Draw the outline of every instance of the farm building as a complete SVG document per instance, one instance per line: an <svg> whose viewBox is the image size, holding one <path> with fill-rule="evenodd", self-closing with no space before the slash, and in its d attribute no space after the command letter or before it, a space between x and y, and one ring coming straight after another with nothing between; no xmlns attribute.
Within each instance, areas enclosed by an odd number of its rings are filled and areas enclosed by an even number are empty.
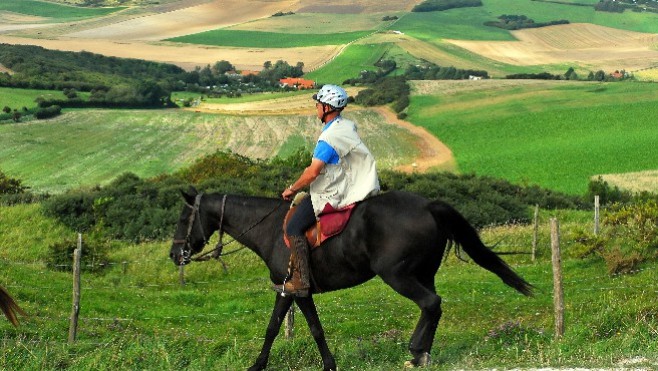
<svg viewBox="0 0 658 371"><path fill-rule="evenodd" d="M311 80L308 80L300 78L284 78L279 80L281 86L286 87L286 86L290 87L294 87L298 89L311 89L315 88L315 81Z"/></svg>

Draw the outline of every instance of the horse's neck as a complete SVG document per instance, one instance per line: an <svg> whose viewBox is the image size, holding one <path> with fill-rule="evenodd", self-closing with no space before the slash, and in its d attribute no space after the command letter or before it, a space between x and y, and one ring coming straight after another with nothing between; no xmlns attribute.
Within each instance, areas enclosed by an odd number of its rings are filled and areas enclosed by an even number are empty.
<svg viewBox="0 0 658 371"><path fill-rule="evenodd" d="M266 261L278 239L282 240L282 224L286 209L282 201L274 199L242 196L233 196L229 195L226 199L224 210L223 228L225 232L242 244L252 250Z"/></svg>

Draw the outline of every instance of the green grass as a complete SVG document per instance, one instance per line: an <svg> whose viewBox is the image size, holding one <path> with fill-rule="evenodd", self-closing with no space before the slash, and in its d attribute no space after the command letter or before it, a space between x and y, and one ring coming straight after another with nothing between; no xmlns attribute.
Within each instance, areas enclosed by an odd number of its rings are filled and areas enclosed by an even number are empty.
<svg viewBox="0 0 658 371"><path fill-rule="evenodd" d="M0 11L9 11L29 15L50 18L54 18L59 20L88 18L104 16L125 8L119 7L85 8L79 7L55 4L51 2L31 0L21 0L19 1L6 1L0 2Z"/></svg>
<svg viewBox="0 0 658 371"><path fill-rule="evenodd" d="M71 188L106 184L124 172L132 172L141 177L150 177L172 172L189 165L199 157L220 150L228 150L253 158L269 158L280 152L289 153L299 148L287 148L286 144L298 145L297 141L280 143L271 139L280 135L287 137L303 137L307 147L316 141L318 133L317 118L313 116L282 116L260 117L228 116L177 110L72 110L55 119L25 123L0 125L0 169L9 176L20 179L36 192L51 192L58 193ZM345 114L358 122L361 135L378 159L378 167L389 168L405 163L411 163L416 155L415 138L406 131L391 125L381 125L382 117L369 111L354 111Z"/></svg>
<svg viewBox="0 0 658 371"><path fill-rule="evenodd" d="M21 109L24 107L29 108L33 108L37 106L35 99L39 97L59 99L64 99L66 98L62 92L63 91L47 90L21 89L0 87L0 109L7 106L13 109Z"/></svg>
<svg viewBox="0 0 658 371"><path fill-rule="evenodd" d="M203 102L217 104L232 104L239 103L258 102L281 98L292 97L300 95L310 95L309 91L299 90L299 91L264 93L244 94L240 97L231 98L224 96L220 98L211 98L199 93L183 92L176 92L172 93L172 100L176 101L179 99L185 99L190 98L195 99L201 97L203 98Z"/></svg>
<svg viewBox="0 0 658 371"><path fill-rule="evenodd" d="M334 59L315 71L305 74L305 78L311 79L321 83L327 83L340 84L347 79L359 77L361 71L366 70L376 70L377 68L374 64L385 55L390 50L395 47L394 45L385 43L375 43L371 44L351 44Z"/></svg>
<svg viewBox="0 0 658 371"><path fill-rule="evenodd" d="M442 39L483 40L502 41L515 39L508 31L492 27L485 26L483 22L495 20L499 16L505 14L525 15L537 22L547 22L557 20L566 19L573 23L589 23L626 30L651 33L658 33L658 14L652 13L638 13L629 11L622 13L595 12L593 8L527 0L483 0L484 7L454 9L440 12L412 13L406 15L391 27L421 40L428 41Z"/></svg>
<svg viewBox="0 0 658 371"><path fill-rule="evenodd" d="M371 33L371 31L361 31L327 34L304 34L282 33L251 31L229 30L219 29L196 34L167 39L170 41L194 44L241 47L282 48L315 46L330 45L341 45L349 43L365 36Z"/></svg>
<svg viewBox="0 0 658 371"><path fill-rule="evenodd" d="M658 153L655 145L658 141L654 120L658 111L655 101L658 85L645 83L560 83L548 82L522 86L498 87L493 80L488 88L457 94L444 94L413 96L409 112L410 121L426 128L452 148L461 172L499 177L518 183L537 184L544 187L573 194L583 194L591 177L598 174L648 170L658 168Z"/></svg>
<svg viewBox="0 0 658 371"><path fill-rule="evenodd" d="M30 315L17 330L0 320L3 337L0 359L1 369L135 369L156 370L246 369L258 356L274 299L263 263L248 250L225 258L229 272L225 274L218 262L194 263L185 268L187 286L178 285L178 271L168 259L169 242L120 246L111 252L112 265L102 274L83 273L79 329L76 343L67 345L68 319L71 309L71 274L55 271L44 263L50 243L75 238L76 234L41 216L38 205L0 207L0 273L0 281ZM437 289L443 300L443 316L438 328L432 353L434 364L427 370L558 367L608 368L620 366L622 361L641 356L644 361L634 367L655 368L658 364L656 285L658 274L655 265L646 265L633 275L608 277L601 261L563 259L566 318L566 333L560 341L553 340L552 277L546 229L541 227L539 260L532 264L527 256L506 256L516 270L538 288L534 298L525 298L502 284L498 278L471 263L464 263L451 256L436 276ZM400 369L409 356L405 348L420 313L414 304L394 292L378 278L356 288L314 296L327 338L340 369L375 370ZM276 339L268 369L318 370L321 366L319 354L300 312L296 312L294 340ZM580 227L582 222L561 224L565 250L570 249L569 229ZM483 231L484 240L492 238L489 231ZM517 236L519 232L504 232L507 237Z"/></svg>

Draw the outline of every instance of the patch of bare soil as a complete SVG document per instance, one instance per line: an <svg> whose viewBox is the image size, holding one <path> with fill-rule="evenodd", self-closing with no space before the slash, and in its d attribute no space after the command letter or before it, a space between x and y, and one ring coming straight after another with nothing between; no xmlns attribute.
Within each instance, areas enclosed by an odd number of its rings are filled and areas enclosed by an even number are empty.
<svg viewBox="0 0 658 371"><path fill-rule="evenodd" d="M658 50L653 49L658 43L658 35L621 30L590 24L569 24L531 29L513 31L513 35L519 40L502 42L455 40L445 40L472 52L500 62L517 65L535 65L574 62L584 65L596 70L600 69L609 72L616 69L624 69L631 71L649 67L658 59Z"/></svg>
<svg viewBox="0 0 658 371"><path fill-rule="evenodd" d="M295 7L296 0L276 1L252 0L215 0L211 2L175 10L145 15L117 23L68 34L65 36L75 38L123 40L132 40L155 41L212 30L261 18L268 17L279 11L289 11Z"/></svg>
<svg viewBox="0 0 658 371"><path fill-rule="evenodd" d="M425 172L431 169L452 170L457 170L456 162L452 152L446 145L433 135L423 128L414 125L406 121L397 118L397 114L387 107L376 107L375 110L385 117L388 123L397 125L409 131L418 138L416 145L421 155L412 164L399 166L396 170L403 171L409 173L416 172Z"/></svg>

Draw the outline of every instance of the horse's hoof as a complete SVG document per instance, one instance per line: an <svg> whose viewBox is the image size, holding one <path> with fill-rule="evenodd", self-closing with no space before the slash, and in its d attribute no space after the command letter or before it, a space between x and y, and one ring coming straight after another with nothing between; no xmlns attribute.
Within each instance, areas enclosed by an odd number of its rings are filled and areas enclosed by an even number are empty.
<svg viewBox="0 0 658 371"><path fill-rule="evenodd" d="M425 367L430 365L431 363L431 358L429 353L426 352L421 354L418 358L413 360L407 361L404 363L404 367L407 368Z"/></svg>

